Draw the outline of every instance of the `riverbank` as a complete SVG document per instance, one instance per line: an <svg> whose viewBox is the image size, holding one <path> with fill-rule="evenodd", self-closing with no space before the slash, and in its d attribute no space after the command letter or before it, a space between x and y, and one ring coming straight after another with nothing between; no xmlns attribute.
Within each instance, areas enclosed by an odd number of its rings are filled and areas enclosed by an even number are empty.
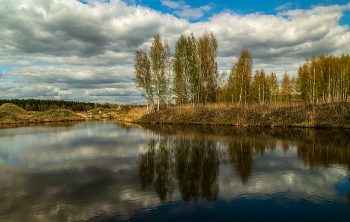
<svg viewBox="0 0 350 222"><path fill-rule="evenodd" d="M337 102L335 103L330 103L304 106L270 105L261 106L257 105L243 106L219 104L215 104L196 106L189 105L181 106L171 106L155 113L147 114L147 108L142 106L125 105L110 109L101 107L85 112L76 113L68 110L50 110L42 112L26 111L12 104L3 104L0 108L0 124L16 124L33 123L56 122L81 121L92 119L112 119L125 122L148 124L170 124L193 125L213 125L236 126L280 127L324 128L350 128L350 103L344 102Z"/></svg>
<svg viewBox="0 0 350 222"><path fill-rule="evenodd" d="M272 127L296 127L319 128L350 128L350 103L346 102L331 103L303 106L289 106L285 105L277 106L268 105L262 106L257 105L244 107L244 106L217 104L202 106L193 106L189 105L183 106L175 106L147 115L142 116L140 119L134 122L142 123L161 124L174 124L197 125L224 125L247 126Z"/></svg>
<svg viewBox="0 0 350 222"><path fill-rule="evenodd" d="M147 109L145 106L129 105L121 105L114 108L105 108L101 107L85 112L79 113L83 116L88 119L114 119L119 121L128 122L133 122L137 121L143 116L147 114Z"/></svg>
<svg viewBox="0 0 350 222"><path fill-rule="evenodd" d="M15 105L7 103L0 106L0 125L11 124L20 124L33 123L56 122L81 121L87 120L84 116L83 116L68 110L50 110L42 112L30 111L26 111L21 108Z"/></svg>
<svg viewBox="0 0 350 222"><path fill-rule="evenodd" d="M27 111L13 104L7 103L0 106L0 125L19 124L37 123L54 122L84 121L92 119L113 119L126 122L134 122L141 118L144 115L148 113L146 107L131 105L123 105L116 108L105 108L101 107L85 112L73 112L69 110L50 110L41 112L37 111Z"/></svg>

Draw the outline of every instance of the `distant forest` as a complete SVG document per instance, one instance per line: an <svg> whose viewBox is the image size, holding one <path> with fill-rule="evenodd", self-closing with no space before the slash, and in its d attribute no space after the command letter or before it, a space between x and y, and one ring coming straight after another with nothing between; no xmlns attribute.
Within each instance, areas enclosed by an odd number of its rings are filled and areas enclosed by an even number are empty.
<svg viewBox="0 0 350 222"><path fill-rule="evenodd" d="M52 109L58 110L59 109L67 109L73 111L88 111L94 108L96 108L102 106L108 106L108 104L103 105L96 103L90 103L75 101L53 100L28 99L10 99L8 100L4 99L0 99L0 106L3 104L7 103L11 103L16 105L26 110L27 111L44 111Z"/></svg>
<svg viewBox="0 0 350 222"><path fill-rule="evenodd" d="M181 35L176 43L174 56L171 54L167 39L163 41L159 35L155 36L148 55L143 49L136 50L134 62L134 80L138 88L142 88L149 112L155 111L155 101L159 112L159 104L186 104L227 103L250 104L254 103L263 104L280 102L292 104L312 104L328 102L348 101L350 97L350 56L342 54L339 58L333 55L317 57L313 56L309 59L299 68L297 78L290 78L289 73L285 72L279 85L276 73L266 73L263 69L253 72L253 57L246 47L242 50L238 59L229 72L219 72L216 59L218 52L218 44L214 32L205 32L198 39L193 35Z"/></svg>

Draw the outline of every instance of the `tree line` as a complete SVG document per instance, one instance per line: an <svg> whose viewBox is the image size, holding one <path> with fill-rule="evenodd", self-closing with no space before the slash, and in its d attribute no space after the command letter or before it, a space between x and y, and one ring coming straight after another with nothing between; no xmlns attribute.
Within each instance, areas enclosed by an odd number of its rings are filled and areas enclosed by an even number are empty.
<svg viewBox="0 0 350 222"><path fill-rule="evenodd" d="M134 80L138 88L142 88L144 92L143 96L145 97L148 111L151 112L155 109L154 100L157 100L157 110L159 111L160 104L165 104L169 105L175 101L177 104L217 102L218 76L218 66L216 61L216 57L218 53L218 45L216 37L212 32L206 32L197 39L192 33L190 36L181 35L175 46L175 54L172 59L170 49L167 40L162 41L159 35L155 36L148 56L143 49L137 49L135 54L134 65L134 72L135 76Z"/></svg>
<svg viewBox="0 0 350 222"><path fill-rule="evenodd" d="M309 59L299 68L297 78L291 78L286 71L279 83L276 73L272 72L268 75L263 69L253 72L253 58L248 49L243 48L238 59L229 72L219 72L216 59L218 52L218 42L214 33L205 31L198 39L192 34L187 36L182 34L176 42L174 55L172 56L167 40L162 41L159 35L155 36L148 55L143 49L137 49L135 54L134 65L135 82L138 88L142 88L144 93L142 94L145 98L148 112L154 112L156 100L158 112L160 104L200 104L221 102L228 103L237 103L241 104L256 103L260 104L281 102L290 103L299 103L303 102L307 104L314 103L338 101L347 101L350 90L350 55L344 55L337 57L332 55L317 57L313 56Z"/></svg>
<svg viewBox="0 0 350 222"><path fill-rule="evenodd" d="M305 63L299 68L298 73L298 81L300 94L302 99L307 102L310 103L331 102L336 101L348 101L349 96L350 92L350 56L344 54L338 57L331 55L318 57L312 56L311 59L307 59Z"/></svg>
<svg viewBox="0 0 350 222"><path fill-rule="evenodd" d="M103 105L99 104L75 101L53 100L30 99L0 99L0 106L5 103L10 103L14 104L23 109L27 111L46 111L52 109L58 110L59 109L66 109L74 111L87 111Z"/></svg>

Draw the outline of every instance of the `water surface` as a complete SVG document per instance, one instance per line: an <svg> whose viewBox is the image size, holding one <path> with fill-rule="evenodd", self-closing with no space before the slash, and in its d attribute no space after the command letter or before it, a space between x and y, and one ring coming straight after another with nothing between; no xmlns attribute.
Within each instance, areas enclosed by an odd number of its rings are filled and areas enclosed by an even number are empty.
<svg viewBox="0 0 350 222"><path fill-rule="evenodd" d="M350 131L346 130L285 129L275 128L251 128L159 125L129 125L108 121L92 121L80 123L62 123L9 127L1 127L0 135L0 221L214 221L350 221L350 150L349 146Z"/></svg>

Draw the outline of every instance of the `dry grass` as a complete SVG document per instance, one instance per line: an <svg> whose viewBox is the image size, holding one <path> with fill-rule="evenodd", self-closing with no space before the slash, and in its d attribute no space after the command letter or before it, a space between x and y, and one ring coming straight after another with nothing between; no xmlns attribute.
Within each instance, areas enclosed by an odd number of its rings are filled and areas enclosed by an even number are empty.
<svg viewBox="0 0 350 222"><path fill-rule="evenodd" d="M122 105L115 108L111 108L109 109L100 107L96 109L88 111L88 112L79 114L86 118L93 119L104 119L102 118L114 119L127 122L133 122L138 120L143 116L147 114L147 108L145 107L130 105Z"/></svg>
<svg viewBox="0 0 350 222"><path fill-rule="evenodd" d="M32 123L55 122L60 122L81 120L94 119L103 119L101 118L115 119L127 122L134 122L139 120L143 116L147 114L147 108L138 106L128 105L118 106L118 107L109 109L100 107L96 109L85 112L74 113L74 112L67 110L50 110L42 112L30 111L26 111L13 104L9 104L0 105L0 124L15 124Z"/></svg>
<svg viewBox="0 0 350 222"><path fill-rule="evenodd" d="M147 115L147 108L145 107L137 107L130 110L130 111L125 114L124 119L127 122L132 122L137 121L145 115Z"/></svg>
<svg viewBox="0 0 350 222"><path fill-rule="evenodd" d="M190 105L174 106L152 114L143 116L139 122L148 123L161 123L182 124L227 125L258 126L271 126L294 127L331 127L350 128L350 103L344 102L338 102L336 103L331 103L312 105L295 105L281 104L251 105L247 106L236 104L216 104L200 105L196 106Z"/></svg>
<svg viewBox="0 0 350 222"><path fill-rule="evenodd" d="M165 107L159 112L152 113L147 115L147 108L139 106L125 105L110 109L100 108L84 113L76 113L66 110L51 110L43 112L28 112L12 104L3 104L0 108L0 124L22 123L53 122L81 120L92 118L98 119L103 118L115 119L127 122L152 123L182 124L193 125L234 125L238 126L301 127L325 127L350 128L350 103L346 102L337 102L313 105L303 105L273 104L259 105L257 104L248 106L236 104L224 104L186 105Z"/></svg>
<svg viewBox="0 0 350 222"><path fill-rule="evenodd" d="M7 103L0 106L0 124L10 124L31 123L54 122L62 122L69 121L86 120L83 117L71 111L67 110L50 110L42 112L36 112L32 111L28 112L22 109L15 105Z"/></svg>
<svg viewBox="0 0 350 222"><path fill-rule="evenodd" d="M27 112L23 109L17 106L10 103L6 103L1 106L0 107L0 112L8 113L17 114L23 114Z"/></svg>

